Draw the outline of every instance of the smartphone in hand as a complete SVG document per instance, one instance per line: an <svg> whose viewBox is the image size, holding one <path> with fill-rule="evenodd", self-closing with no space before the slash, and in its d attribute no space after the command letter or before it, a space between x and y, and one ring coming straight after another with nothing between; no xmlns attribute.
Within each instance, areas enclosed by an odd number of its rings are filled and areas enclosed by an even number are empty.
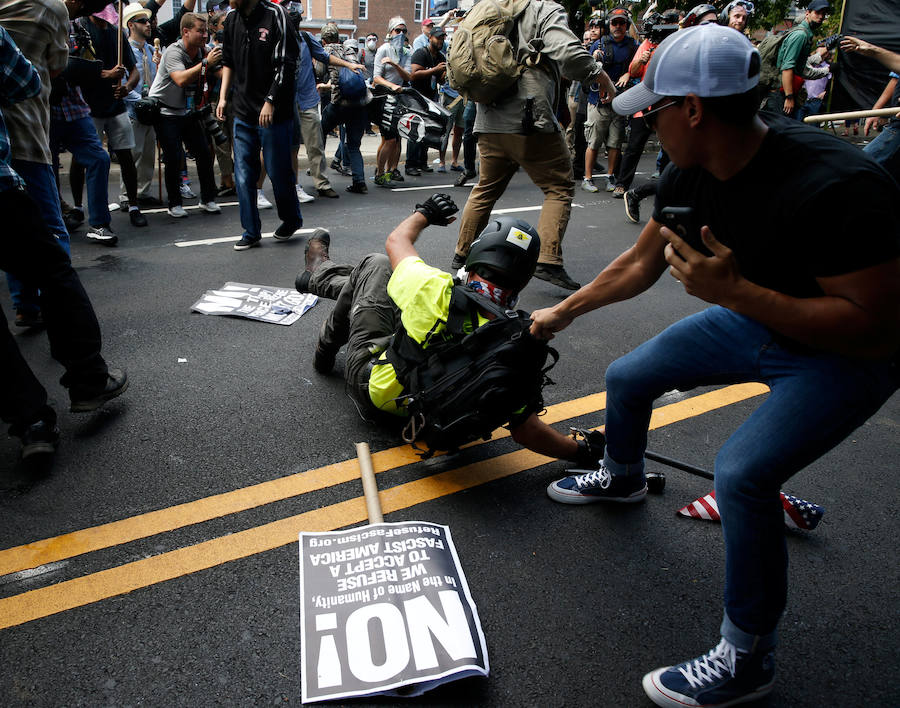
<svg viewBox="0 0 900 708"><path fill-rule="evenodd" d="M670 206L662 208L661 213L663 224L676 233L691 247L705 256L710 257L714 255L703 242L700 235L701 226L692 207L678 207ZM684 257L676 250L679 256Z"/></svg>

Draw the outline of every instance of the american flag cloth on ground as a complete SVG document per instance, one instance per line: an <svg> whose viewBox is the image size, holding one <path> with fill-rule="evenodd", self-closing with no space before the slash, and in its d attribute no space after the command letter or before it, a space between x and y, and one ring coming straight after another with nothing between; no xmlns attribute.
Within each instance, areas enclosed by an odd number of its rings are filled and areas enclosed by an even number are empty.
<svg viewBox="0 0 900 708"><path fill-rule="evenodd" d="M785 527L793 529L812 530L817 526L824 514L824 508L813 503L783 492L780 493L784 514ZM682 516L706 520L721 521L714 491L679 509L677 513Z"/></svg>

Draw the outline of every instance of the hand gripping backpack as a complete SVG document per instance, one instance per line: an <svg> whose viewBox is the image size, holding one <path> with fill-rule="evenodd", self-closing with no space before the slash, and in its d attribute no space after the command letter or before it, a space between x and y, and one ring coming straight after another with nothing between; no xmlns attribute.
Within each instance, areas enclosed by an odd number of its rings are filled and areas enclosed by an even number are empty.
<svg viewBox="0 0 900 708"><path fill-rule="evenodd" d="M552 382L546 375L558 359L558 353L543 340L530 335L530 316L522 311L508 311L461 285L453 286L446 330L450 337L425 348L410 338L403 329L393 335L386 354L405 390L401 402L408 410L410 419L403 433L404 440L419 450L418 443L428 448L421 454L426 459L439 450L455 451L461 446L478 439L490 439L493 431L507 423L517 414L529 414L543 409L542 387ZM477 322L478 308L491 312L496 318L472 330L470 322ZM548 366L548 356L554 359Z"/></svg>

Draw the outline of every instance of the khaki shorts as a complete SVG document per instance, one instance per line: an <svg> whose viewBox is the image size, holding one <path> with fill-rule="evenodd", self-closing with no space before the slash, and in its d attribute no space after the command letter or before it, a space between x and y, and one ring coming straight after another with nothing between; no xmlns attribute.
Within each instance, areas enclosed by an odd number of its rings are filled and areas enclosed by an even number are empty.
<svg viewBox="0 0 900 708"><path fill-rule="evenodd" d="M611 149L619 149L624 141L624 118L615 113L610 105L600 106L588 104L587 119L584 126L585 136L588 149L598 150L605 141L607 147Z"/></svg>
<svg viewBox="0 0 900 708"><path fill-rule="evenodd" d="M99 137L102 142L103 134L106 131L109 149L113 151L124 150L132 150L135 146L135 140L132 125L126 111L115 116L104 118L92 118Z"/></svg>
<svg viewBox="0 0 900 708"><path fill-rule="evenodd" d="M450 111L451 115L451 125L464 129L464 111L466 104L465 98L457 97L451 97L445 94L441 94L441 103L443 107ZM454 106L454 101L456 102Z"/></svg>

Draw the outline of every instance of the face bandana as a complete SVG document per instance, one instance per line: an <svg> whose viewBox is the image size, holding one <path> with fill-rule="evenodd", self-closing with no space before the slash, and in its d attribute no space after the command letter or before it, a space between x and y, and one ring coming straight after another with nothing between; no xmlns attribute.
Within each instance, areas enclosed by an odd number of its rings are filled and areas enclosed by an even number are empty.
<svg viewBox="0 0 900 708"><path fill-rule="evenodd" d="M510 289L505 289L495 285L479 280L473 279L466 283L466 287L483 296L488 298L500 306L510 310L515 308L518 300L516 292Z"/></svg>

